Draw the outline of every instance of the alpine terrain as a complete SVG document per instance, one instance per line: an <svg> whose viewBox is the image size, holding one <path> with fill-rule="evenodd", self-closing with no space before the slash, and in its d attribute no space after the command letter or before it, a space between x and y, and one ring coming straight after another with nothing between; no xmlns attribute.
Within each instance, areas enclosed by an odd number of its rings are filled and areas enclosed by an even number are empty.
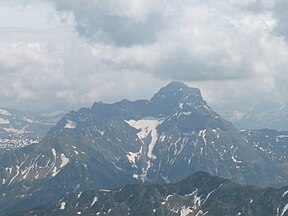
<svg viewBox="0 0 288 216"><path fill-rule="evenodd" d="M33 115L25 113L20 111L8 109L0 109L0 151L7 149L21 147L39 142L46 134L63 116L61 113L57 114L49 114Z"/></svg>
<svg viewBox="0 0 288 216"><path fill-rule="evenodd" d="M279 187L288 185L288 152L287 147L288 133L270 130L248 131L236 129L233 125L211 109L203 99L199 89L191 88L180 82L173 82L164 87L149 100L130 101L126 100L111 104L97 102L90 108L82 108L76 112L72 111L64 116L47 134L40 142L30 145L14 149L7 149L1 152L0 167L0 214L32 208L34 206L62 198L69 194L92 189L110 189L133 183L172 183L180 181L198 171L204 171L214 175L226 178L241 184L250 184L263 187L270 186ZM185 203L185 195L189 194L204 203L209 193L221 185L216 184L204 192L195 192L196 188L187 193L181 193L175 199ZM158 196L155 200L160 200L172 193L168 188L161 192L153 186L149 187L135 186L144 191L151 191L153 197ZM166 207L155 207L155 212L168 211ZM111 199L117 192L106 193ZM210 209L201 207L203 214ZM92 192L99 196L103 191ZM130 206L125 204L123 211ZM279 204L275 202L272 209Z"/></svg>
<svg viewBox="0 0 288 216"><path fill-rule="evenodd" d="M288 120L287 122L288 116L288 107L287 103L281 102L283 103L279 103L271 101L261 101L263 102L257 104L251 108L251 110L244 114L239 120L235 121L235 125L239 128L252 129L261 129L266 128L278 130L283 131L288 131Z"/></svg>
<svg viewBox="0 0 288 216"><path fill-rule="evenodd" d="M174 216L178 215L185 216L205 216L241 215L252 216L260 215L263 216L284 216L288 214L288 187L279 189L275 189L269 188L265 189L253 186L242 186L220 178L211 176L207 173L202 172L198 172L176 184L154 185L129 185L122 188L111 190L101 190L81 192L73 194L61 200L37 207L31 210L12 214L15 216L61 215L65 216L76 215L108 215L112 216L127 215L138 215L145 216L156 215Z"/></svg>

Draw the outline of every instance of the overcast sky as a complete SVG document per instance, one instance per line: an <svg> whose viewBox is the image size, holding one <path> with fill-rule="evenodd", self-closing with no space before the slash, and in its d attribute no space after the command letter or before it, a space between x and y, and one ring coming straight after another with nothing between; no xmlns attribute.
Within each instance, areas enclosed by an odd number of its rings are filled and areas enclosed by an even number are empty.
<svg viewBox="0 0 288 216"><path fill-rule="evenodd" d="M203 95L210 105L220 108L233 104L234 106L247 105L263 99L283 100L287 99L288 67L288 0L180 0L32 0L0 0L0 106L32 111L46 111L78 109L83 106L90 106L95 101L113 102L124 98L131 99L149 98L162 86L173 80L180 80L191 86L200 88Z"/></svg>

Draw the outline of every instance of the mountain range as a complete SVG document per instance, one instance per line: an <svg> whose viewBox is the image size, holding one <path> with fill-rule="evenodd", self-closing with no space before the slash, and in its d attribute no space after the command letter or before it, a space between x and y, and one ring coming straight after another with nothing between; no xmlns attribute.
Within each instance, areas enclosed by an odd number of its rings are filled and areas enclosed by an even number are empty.
<svg viewBox="0 0 288 216"><path fill-rule="evenodd" d="M209 107L202 97L199 89L191 88L180 82L172 82L158 91L150 100L129 101L125 100L111 104L97 102L90 108L85 108L67 113L55 126L51 128L45 137L37 143L18 148L6 149L1 152L0 163L0 213L4 213L29 209L35 206L60 199L70 194L93 189L111 189L129 184L146 184L150 183L165 184L178 182L198 171L204 171L233 181L242 184L250 184L265 187L269 186L278 187L287 186L288 176L287 146L288 138L288 132L280 132L272 130L239 130Z"/></svg>
<svg viewBox="0 0 288 216"><path fill-rule="evenodd" d="M279 189L267 188L266 189L253 186L245 186L233 183L231 181L216 177L211 176L207 173L201 172L197 172L179 183L159 185L128 185L121 188L110 190L100 190L81 192L73 194L61 200L36 207L31 210L11 214L17 216L59 215L63 216L78 215L108 215L112 216L127 215L156 216L161 215L170 216L174 216L178 215L183 216L208 216L239 215L284 216L288 214L288 187Z"/></svg>
<svg viewBox="0 0 288 216"><path fill-rule="evenodd" d="M21 147L39 142L54 125L63 117L63 113L45 114L29 114L21 111L10 109L3 109L3 107L0 111L0 151L4 149L15 148Z"/></svg>
<svg viewBox="0 0 288 216"><path fill-rule="evenodd" d="M288 131L288 120L287 122L288 116L288 107L287 103L283 102L276 102L267 100L256 104L251 109L238 119L234 121L235 126L241 129L241 128L250 129L261 129L265 128L277 130L282 131Z"/></svg>

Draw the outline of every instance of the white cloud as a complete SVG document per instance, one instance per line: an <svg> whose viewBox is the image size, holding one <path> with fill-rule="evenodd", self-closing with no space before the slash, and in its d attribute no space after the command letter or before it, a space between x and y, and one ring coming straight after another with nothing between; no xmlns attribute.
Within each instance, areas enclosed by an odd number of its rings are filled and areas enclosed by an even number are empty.
<svg viewBox="0 0 288 216"><path fill-rule="evenodd" d="M14 21L0 24L1 37L0 42L0 84L5 88L0 94L1 106L16 106L35 110L35 102L38 109L68 109L91 104L97 99L110 102L124 98L134 99L139 98L149 98L161 86L171 80L181 80L202 88L205 96L214 104L222 104L226 101L234 101L239 104L248 97L252 101L277 95L286 95L287 71L288 66L287 57L287 19L286 0L250 0L240 1L234 0L216 1L184 0L180 2L175 0L110 0L106 1L96 0L63 0L47 1L25 1L26 5L21 9L13 3L5 4L6 10L14 11ZM21 14L26 14L30 11L34 11L25 22L20 20ZM34 26L31 20L39 18L39 22ZM35 30L27 29L31 25ZM47 101L42 104L43 98ZM22 26L26 29L18 29Z"/></svg>
<svg viewBox="0 0 288 216"><path fill-rule="evenodd" d="M274 14L277 19L277 25L276 32L280 35L284 36L287 42L288 40L288 26L287 22L288 18L288 12L287 14L288 8L288 2L285 0L275 0L275 4L273 10L274 8Z"/></svg>
<svg viewBox="0 0 288 216"><path fill-rule="evenodd" d="M61 1L54 1L58 9L62 11L71 11L74 15L77 29L81 35L85 37L97 47L101 46L105 51L100 54L107 57L105 62L120 67L128 67L140 69L154 74L163 79L200 80L234 79L251 77L259 74L255 67L260 54L259 50L263 49L261 41L270 39L275 41L277 37L271 33L277 22L270 11L264 10L260 13L253 13L246 8L255 8L272 7L267 1L255 1L249 0L240 2L232 0L220 3L211 1L206 2L200 1L184 1L179 4L174 0L166 1L105 1L105 3L97 1ZM132 52L136 54L131 56Z"/></svg>

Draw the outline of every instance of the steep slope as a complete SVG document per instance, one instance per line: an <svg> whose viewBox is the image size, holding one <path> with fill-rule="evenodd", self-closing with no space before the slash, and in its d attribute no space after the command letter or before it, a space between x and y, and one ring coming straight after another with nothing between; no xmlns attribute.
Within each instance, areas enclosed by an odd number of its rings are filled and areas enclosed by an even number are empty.
<svg viewBox="0 0 288 216"><path fill-rule="evenodd" d="M246 140L246 142L253 146L257 152L265 161L269 161L276 168L282 172L284 177L288 176L288 132L279 131L264 129L262 130L241 130L240 133ZM287 178L282 180L287 182Z"/></svg>
<svg viewBox="0 0 288 216"><path fill-rule="evenodd" d="M111 105L99 103L95 103L91 109L83 109L69 114L64 118L50 131L49 135L57 137L62 136L80 138L81 147L90 152L97 151L108 161L127 175L143 181L170 182L178 181L199 170L207 171L213 174L233 179L241 183L247 183L263 185L281 184L283 180L278 177L281 171L262 158L249 142L228 122L223 119L209 107L202 98L199 90L188 87L181 83L173 82L159 91L151 100L131 102L126 100ZM286 176L281 176L284 180Z"/></svg>
<svg viewBox="0 0 288 216"><path fill-rule="evenodd" d="M69 193L91 189L118 187L125 184L139 182L149 182L166 183L179 181L199 170L230 179L240 183L245 183L263 186L280 186L287 185L288 173L287 160L272 160L255 145L256 140L237 130L227 121L211 109L203 99L199 89L191 88L179 82L172 82L155 94L151 100L140 100L133 102L126 100L112 104L94 103L91 108L83 108L76 112L72 111L66 115L51 129L40 143L13 150L1 152L0 167L0 188L3 192L0 196L0 212L7 212L27 208L63 197ZM281 157L282 152L274 151L277 157ZM263 139L264 146L269 144ZM285 141L282 148L286 146Z"/></svg>
<svg viewBox="0 0 288 216"><path fill-rule="evenodd" d="M253 186L246 186L233 183L230 181L211 176L207 173L201 172L197 172L188 178L176 184L156 185L140 186L142 185L129 185L122 188L111 190L102 190L79 192L58 201L34 208L35 209L23 212L15 213L13 215L29 216L44 215L103 215L139 215L143 216L148 215L161 215L174 216L179 215L202 216L204 215L209 216L238 215L253 216L257 215L266 216L284 216L288 214L287 205L288 207L288 188L275 189L271 188L264 189Z"/></svg>

